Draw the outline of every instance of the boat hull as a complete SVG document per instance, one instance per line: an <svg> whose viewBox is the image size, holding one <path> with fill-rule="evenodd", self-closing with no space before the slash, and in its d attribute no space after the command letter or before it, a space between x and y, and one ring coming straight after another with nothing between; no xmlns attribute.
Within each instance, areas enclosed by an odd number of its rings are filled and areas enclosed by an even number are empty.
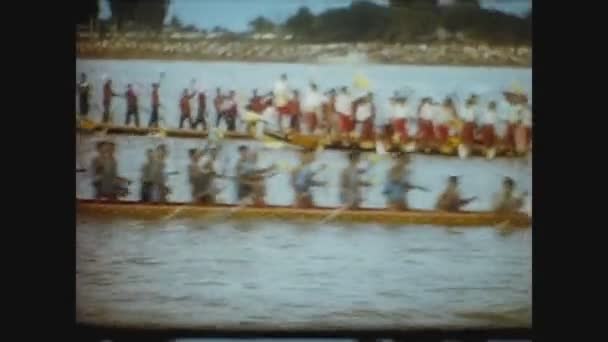
<svg viewBox="0 0 608 342"><path fill-rule="evenodd" d="M164 129L113 125L93 123L89 122L78 127L78 132L87 133L101 132L105 134L118 135L145 136L162 135L163 137L205 139L209 136L208 131L185 129ZM296 146L307 148L323 145L325 149L340 150L358 150L364 152L376 152L376 143L372 141L364 141L345 144L339 141L327 141L324 136L304 135L295 133L287 134L265 131L265 136ZM455 157L459 155L457 142L442 146L427 146L423 148L418 142L412 141L418 146L409 151L407 145L394 144L385 140L384 145L387 152L404 151L420 154L447 156ZM501 157L513 158L526 156L528 151L523 149L518 151L508 148L500 147L491 152L490 158ZM253 134L241 132L224 132L223 139L234 139L255 140ZM488 157L490 152L478 143L470 147L469 155L476 156Z"/></svg>
<svg viewBox="0 0 608 342"><path fill-rule="evenodd" d="M418 210L406 211L395 211L375 209L344 210L337 213L335 208L300 209L280 206L270 206L261 208L220 205L209 206L180 203L152 204L128 201L112 202L89 200L77 200L77 213L90 216L118 217L157 220L162 219L187 218L200 218L261 219L320 221L332 216L331 220L353 222L364 222L405 225L429 225L475 227L485 227L498 225L516 228L530 228L531 220L526 214L520 213L466 212L451 213L443 212Z"/></svg>

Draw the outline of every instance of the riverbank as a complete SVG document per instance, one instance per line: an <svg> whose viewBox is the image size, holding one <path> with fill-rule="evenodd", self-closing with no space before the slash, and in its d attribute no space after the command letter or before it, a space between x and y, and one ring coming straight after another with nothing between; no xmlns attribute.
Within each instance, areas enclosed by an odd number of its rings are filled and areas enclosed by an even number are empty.
<svg viewBox="0 0 608 342"><path fill-rule="evenodd" d="M184 40L132 40L120 39L112 40L88 39L77 41L77 57L96 59L142 59L165 60L194 60L199 61L212 60L254 62L321 63L365 63L388 64L429 65L531 67L532 48L527 46L499 47L491 47L484 44L448 43L406 44L363 43L303 44L294 42L247 40L230 41L214 39L202 39L194 41Z"/></svg>

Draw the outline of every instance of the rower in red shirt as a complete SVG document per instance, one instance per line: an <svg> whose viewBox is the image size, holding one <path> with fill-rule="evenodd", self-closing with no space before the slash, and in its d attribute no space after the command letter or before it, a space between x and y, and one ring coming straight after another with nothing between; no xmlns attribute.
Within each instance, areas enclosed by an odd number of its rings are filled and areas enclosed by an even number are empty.
<svg viewBox="0 0 608 342"><path fill-rule="evenodd" d="M135 116L135 125L139 128L139 123L138 100L138 95L134 89L131 84L128 84L127 91L125 95L127 104L127 109L125 122L125 126L129 125L131 121L131 116Z"/></svg>
<svg viewBox="0 0 608 342"><path fill-rule="evenodd" d="M159 111L160 103L159 88L159 84L157 83L153 83L152 86L153 88L151 98L151 114L148 126L149 128L156 127L157 129L159 122Z"/></svg>
<svg viewBox="0 0 608 342"><path fill-rule="evenodd" d="M216 88L216 95L214 99L214 107L216 111L216 127L219 127L219 124L222 118L222 111L221 109L224 98L221 93L221 89L220 88Z"/></svg>
<svg viewBox="0 0 608 342"><path fill-rule="evenodd" d="M196 92L190 93L189 94L188 89L184 89L179 103L181 112L179 127L180 129L183 128L183 124L184 120L188 120L191 128L193 128L193 123L191 115L191 110L190 101L196 94Z"/></svg>
<svg viewBox="0 0 608 342"><path fill-rule="evenodd" d="M202 125L203 129L203 130L207 130L206 113L206 95L204 91L199 91L198 94L198 101L197 116L192 126L193 129L197 129L195 128L200 124Z"/></svg>
<svg viewBox="0 0 608 342"><path fill-rule="evenodd" d="M107 123L111 122L110 118L110 114L111 104L112 97L119 96L119 94L115 93L112 89L112 81L113 80L109 79L104 83L103 90L103 97L102 101L103 109L103 117L102 121L103 123Z"/></svg>
<svg viewBox="0 0 608 342"><path fill-rule="evenodd" d="M359 137L360 141L369 141L374 140L374 121L376 112L375 110L375 106L373 103L373 95L370 91L369 93L358 99L353 102L353 109L355 120L355 127L358 128L355 132Z"/></svg>

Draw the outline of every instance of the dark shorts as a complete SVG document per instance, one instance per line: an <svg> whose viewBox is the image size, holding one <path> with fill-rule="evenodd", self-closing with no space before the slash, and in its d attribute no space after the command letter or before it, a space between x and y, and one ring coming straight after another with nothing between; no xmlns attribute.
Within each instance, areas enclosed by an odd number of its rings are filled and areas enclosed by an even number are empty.
<svg viewBox="0 0 608 342"><path fill-rule="evenodd" d="M243 184L239 184L237 190L237 199L240 200L241 200L251 195L253 190L251 186L249 185Z"/></svg>

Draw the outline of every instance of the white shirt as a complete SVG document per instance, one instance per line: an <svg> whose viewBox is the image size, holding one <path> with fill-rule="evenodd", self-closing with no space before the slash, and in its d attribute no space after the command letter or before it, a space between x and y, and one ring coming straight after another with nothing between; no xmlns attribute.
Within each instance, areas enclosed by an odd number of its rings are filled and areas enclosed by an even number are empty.
<svg viewBox="0 0 608 342"><path fill-rule="evenodd" d="M526 106L522 109L521 114L522 124L527 127L531 127L532 125L532 113L530 108L528 107L530 106Z"/></svg>
<svg viewBox="0 0 608 342"><path fill-rule="evenodd" d="M324 100L323 96L317 91L310 90L305 93L303 100L301 104L303 112L315 112L319 110Z"/></svg>
<svg viewBox="0 0 608 342"><path fill-rule="evenodd" d="M343 114L350 115L352 112L352 101L349 95L345 94L339 94L336 96L335 107L336 111Z"/></svg>
<svg viewBox="0 0 608 342"><path fill-rule="evenodd" d="M363 121L371 117L372 113L372 104L367 102L365 103L359 104L357 107L355 116L357 121Z"/></svg>
<svg viewBox="0 0 608 342"><path fill-rule="evenodd" d="M407 103L403 104L397 103L391 105L391 117L397 119L412 118L412 111L410 107Z"/></svg>
<svg viewBox="0 0 608 342"><path fill-rule="evenodd" d="M466 122L474 122L477 120L478 114L478 110L477 106L473 105L471 106L464 106L459 112L459 114L460 118Z"/></svg>
<svg viewBox="0 0 608 342"><path fill-rule="evenodd" d="M520 119L520 114L523 109L524 108L520 105L510 105L507 110L507 112L504 118L504 120L508 122L509 123L513 124L517 123Z"/></svg>
<svg viewBox="0 0 608 342"><path fill-rule="evenodd" d="M498 115L496 111L494 110L487 109L483 114L481 117L481 123L485 125L494 125L496 124Z"/></svg>
<svg viewBox="0 0 608 342"><path fill-rule="evenodd" d="M274 90L274 100L276 105L278 106L282 106L286 104L289 100L291 96L291 92L286 82L282 80L280 80L275 83Z"/></svg>
<svg viewBox="0 0 608 342"><path fill-rule="evenodd" d="M231 109L232 107L236 105L236 102L232 99L226 99L222 101L220 108L223 111Z"/></svg>
<svg viewBox="0 0 608 342"><path fill-rule="evenodd" d="M426 103L424 104L423 104L420 110L420 116L422 119L431 121L434 119L435 115L435 110L436 110L433 105Z"/></svg>
<svg viewBox="0 0 608 342"><path fill-rule="evenodd" d="M451 109L443 106L436 106L435 111L436 109L436 115L434 115L434 120L432 121L436 124L444 125L448 123L452 120Z"/></svg>

